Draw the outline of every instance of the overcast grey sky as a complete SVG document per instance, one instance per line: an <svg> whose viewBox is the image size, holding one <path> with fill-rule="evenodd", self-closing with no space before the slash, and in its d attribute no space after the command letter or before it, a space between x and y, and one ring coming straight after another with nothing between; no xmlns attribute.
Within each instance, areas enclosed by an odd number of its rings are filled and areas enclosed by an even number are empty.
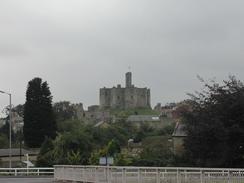
<svg viewBox="0 0 244 183"><path fill-rule="evenodd" d="M200 84L196 77L197 74L207 79L216 77L218 81L226 79L229 74L236 75L240 80L244 80L244 10L244 0L238 0L0 0L0 89L12 92L14 104L24 103L27 82L37 76L47 80L55 101L66 100L73 102L82 102L86 106L98 103L99 88L104 86L110 87L120 83L124 85L124 74L130 65L133 75L133 83L139 87L148 86L151 90L153 107L158 101L164 103L174 101L179 101L187 97L185 93L200 89ZM7 96L0 95L0 107L8 104Z"/></svg>

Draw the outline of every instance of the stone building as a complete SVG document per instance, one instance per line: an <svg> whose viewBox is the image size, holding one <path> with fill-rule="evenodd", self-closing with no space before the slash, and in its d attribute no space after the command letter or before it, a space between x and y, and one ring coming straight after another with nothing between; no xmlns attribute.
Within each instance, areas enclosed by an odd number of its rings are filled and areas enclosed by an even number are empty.
<svg viewBox="0 0 244 183"><path fill-rule="evenodd" d="M121 87L121 85L117 85L117 87L109 88L105 88L105 87L100 89L100 108L103 109L119 109L140 108L150 108L150 89L146 88L141 88L135 87L132 83L132 73L127 71L126 76L125 87Z"/></svg>
<svg viewBox="0 0 244 183"><path fill-rule="evenodd" d="M82 103L73 104L68 101L62 101L54 104L53 107L56 117L57 115L58 120L64 120L71 119L76 120L74 119L81 120L83 119L84 112L83 105Z"/></svg>
<svg viewBox="0 0 244 183"><path fill-rule="evenodd" d="M12 119L11 124L12 122L12 128L15 134L16 133L19 131L22 131L23 129L24 124L24 120L22 116L21 116L16 112L13 111L11 115Z"/></svg>
<svg viewBox="0 0 244 183"><path fill-rule="evenodd" d="M174 131L172 135L173 141L173 151L175 155L182 155L182 154L184 151L184 140L187 136L186 130L185 129L185 125L183 123L179 122L178 121L175 127Z"/></svg>
<svg viewBox="0 0 244 183"><path fill-rule="evenodd" d="M134 126L138 128L140 128L144 125L146 125L151 128L155 128L153 129L159 128L161 127L163 122L158 115L131 115L127 118L127 122L128 122Z"/></svg>
<svg viewBox="0 0 244 183"><path fill-rule="evenodd" d="M17 148L12 148L11 151L11 157L12 167L26 167L26 163L25 165L24 162L26 159L26 154L28 154L29 161L34 164L35 162L36 164L37 157L39 153L39 149L34 149L30 150ZM10 157L9 156L9 149L0 149L0 168L8 168L9 166Z"/></svg>
<svg viewBox="0 0 244 183"><path fill-rule="evenodd" d="M85 115L84 116L88 121L97 123L102 122L107 122L111 121L111 117L109 111L101 110L100 110L98 105L91 105L93 106L88 106L88 110L84 112Z"/></svg>

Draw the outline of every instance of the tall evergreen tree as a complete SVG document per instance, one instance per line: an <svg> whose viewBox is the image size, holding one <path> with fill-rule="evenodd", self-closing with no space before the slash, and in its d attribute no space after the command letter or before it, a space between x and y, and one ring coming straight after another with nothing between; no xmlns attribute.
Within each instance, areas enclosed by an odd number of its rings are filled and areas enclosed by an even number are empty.
<svg viewBox="0 0 244 183"><path fill-rule="evenodd" d="M54 138L56 135L56 123L52 107L52 97L47 82L42 82L42 78L34 78L33 80L29 81L26 93L26 102L24 108L24 139L27 146L35 148L36 147L40 147L43 142L45 139L45 137Z"/></svg>

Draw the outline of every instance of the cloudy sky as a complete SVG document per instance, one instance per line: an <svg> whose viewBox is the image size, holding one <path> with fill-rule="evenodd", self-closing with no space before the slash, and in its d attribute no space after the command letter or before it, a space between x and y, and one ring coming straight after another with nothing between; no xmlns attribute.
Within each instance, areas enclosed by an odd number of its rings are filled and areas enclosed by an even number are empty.
<svg viewBox="0 0 244 183"><path fill-rule="evenodd" d="M219 81L227 78L229 74L236 75L240 80L244 80L244 0L238 0L0 0L0 89L11 92L14 104L24 103L27 82L38 75L49 83L55 101L66 100L74 102L82 102L86 106L98 103L99 88L105 86L110 87L120 83L124 85L124 74L130 66L133 73L133 83L140 88L146 86L151 88L153 106L158 102L166 103L173 101L179 101L186 98L186 93L201 89L201 85L196 76L199 75L206 79L215 78ZM8 104L7 96L0 95L0 108Z"/></svg>

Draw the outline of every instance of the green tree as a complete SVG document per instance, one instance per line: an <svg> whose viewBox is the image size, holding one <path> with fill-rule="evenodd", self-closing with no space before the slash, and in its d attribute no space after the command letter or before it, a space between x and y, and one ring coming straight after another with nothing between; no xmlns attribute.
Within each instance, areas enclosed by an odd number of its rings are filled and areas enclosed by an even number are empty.
<svg viewBox="0 0 244 183"><path fill-rule="evenodd" d="M185 141L186 156L191 163L196 166L221 167L244 167L244 85L234 77L231 77L221 85L215 82L209 84L204 82L205 90L195 95L192 95L192 109L188 112L184 113L184 121L186 125L186 131L188 135Z"/></svg>
<svg viewBox="0 0 244 183"><path fill-rule="evenodd" d="M0 148L8 148L8 139L6 135L4 134L0 134Z"/></svg>
<svg viewBox="0 0 244 183"><path fill-rule="evenodd" d="M0 135L2 135L2 137L7 137L5 138L9 139L9 117L8 117L4 120L6 120L6 122L0 129ZM14 143L15 139L15 135L13 129L11 129L11 134L12 140Z"/></svg>
<svg viewBox="0 0 244 183"><path fill-rule="evenodd" d="M117 140L113 139L108 143L107 148L107 155L109 156L113 156L119 153L120 153L121 149L120 150L120 146Z"/></svg>
<svg viewBox="0 0 244 183"><path fill-rule="evenodd" d="M134 159L133 165L138 166L172 166L174 156L169 147L170 147L169 141L167 136L164 137L160 136L153 136L151 137L147 137L147 138L143 143L143 149L141 153L139 154L139 158Z"/></svg>
<svg viewBox="0 0 244 183"><path fill-rule="evenodd" d="M53 143L51 139L46 138L41 147L40 150L39 154L37 158L36 166L41 167L49 167L53 166L55 160L53 155L53 151L54 147Z"/></svg>
<svg viewBox="0 0 244 183"><path fill-rule="evenodd" d="M47 82L42 82L42 78L35 78L29 82L28 85L26 93L26 100L24 108L24 139L27 146L35 148L36 147L40 147L46 137L50 138L54 138L56 135L56 124L52 107L52 97Z"/></svg>
<svg viewBox="0 0 244 183"><path fill-rule="evenodd" d="M41 148L40 152L38 156L37 166L51 166L55 164L88 164L89 159L91 155L92 149L92 140L90 136L85 132L79 129L69 132L59 133L55 139L54 140L46 139Z"/></svg>

